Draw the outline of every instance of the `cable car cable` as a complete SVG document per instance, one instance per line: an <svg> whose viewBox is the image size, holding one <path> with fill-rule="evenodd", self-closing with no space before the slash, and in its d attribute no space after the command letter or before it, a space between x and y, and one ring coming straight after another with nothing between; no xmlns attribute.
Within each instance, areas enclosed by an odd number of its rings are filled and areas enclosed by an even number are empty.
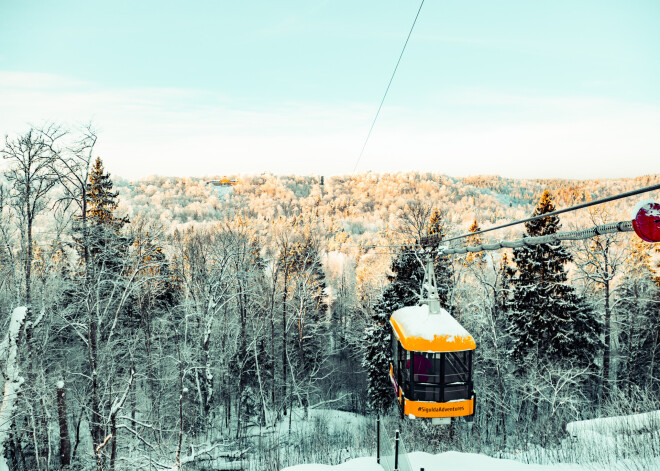
<svg viewBox="0 0 660 471"><path fill-rule="evenodd" d="M424 3L424 0L422 0L407 37L399 57L381 101L366 138L361 151L354 167L353 174L356 171L372 132L391 85L392 83L412 33Z"/></svg>
<svg viewBox="0 0 660 471"><path fill-rule="evenodd" d="M545 243L560 242L564 240L581 240L611 233L630 232L634 229L631 221L619 221L621 222L604 224L585 229L581 229L570 231L565 231L538 237L527 237L511 241L501 241L489 244L483 244L476 246L470 246L458 248L445 248L440 251L444 254L464 254L468 251L472 253L490 250L498 250L502 248L514 248L526 245L535 245ZM517 221L475 232L465 234L447 239L438 240L437 236L423 237L421 243L377 245L371 244L347 246L354 248L359 248L373 254L389 254L396 255L401 252L389 251L369 252L371 250L378 248L402 248L407 249L426 248L431 244L437 242L454 242L461 239L504 228L592 206L660 189L660 184L650 186L605 198Z"/></svg>
<svg viewBox="0 0 660 471"><path fill-rule="evenodd" d="M650 186L594 201L551 212L521 220L482 230L472 233L468 233L458 236L442 240L442 242L449 242L472 236L477 235L496 230L549 217L576 210L632 196L660 189L660 184Z"/></svg>
<svg viewBox="0 0 660 471"><path fill-rule="evenodd" d="M622 232L630 232L634 230L631 221L623 221L616 223L611 223L595 226L591 228L571 231L565 231L543 236L531 237L526 237L512 241L501 241L489 244L481 244L477 246L471 246L459 248L446 248L438 250L443 254L464 254L468 252L473 253L487 251L498 250L502 248L516 248L526 246L559 242L566 240L582 240L592 238L601 235Z"/></svg>
<svg viewBox="0 0 660 471"><path fill-rule="evenodd" d="M500 241L488 244L486 243L475 246L470 246L455 248L444 248L438 250L443 254L449 255L454 254L476 253L477 252L498 250L502 248L517 248L526 245L534 245L571 240L571 241L588 239L601 235L623 232L630 232L634 231L633 226L631 221L621 221L616 223L609 223L600 225L585 229L580 229L569 231L564 231L544 236L532 237L525 237L520 239L509 241ZM412 249L418 247L423 249L424 245L416 244L409 244L405 245L371 246L367 247L351 246L369 250L380 247L395 247ZM379 252L366 252L370 254L388 254L397 255L401 253L400 251L381 251Z"/></svg>

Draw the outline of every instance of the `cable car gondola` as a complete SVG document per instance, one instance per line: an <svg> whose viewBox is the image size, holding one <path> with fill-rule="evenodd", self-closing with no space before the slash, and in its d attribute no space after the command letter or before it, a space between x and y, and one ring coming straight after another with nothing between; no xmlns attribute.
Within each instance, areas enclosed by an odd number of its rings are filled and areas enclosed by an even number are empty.
<svg viewBox="0 0 660 471"><path fill-rule="evenodd" d="M448 424L452 417L470 417L474 415L476 398L473 387L472 372L473 352L477 346L473 338L446 310L440 307L432 261L427 263L425 269L425 278L420 296L421 305L405 307L394 312L389 320L393 329L392 342L392 362L390 366L390 378L403 415L412 418L418 417L431 418L434 424ZM428 297L423 296L425 289Z"/></svg>

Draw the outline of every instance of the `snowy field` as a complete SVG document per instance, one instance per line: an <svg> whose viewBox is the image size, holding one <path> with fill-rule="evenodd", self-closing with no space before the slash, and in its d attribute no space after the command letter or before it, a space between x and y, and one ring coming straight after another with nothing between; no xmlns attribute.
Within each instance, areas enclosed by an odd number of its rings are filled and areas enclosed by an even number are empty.
<svg viewBox="0 0 660 471"><path fill-rule="evenodd" d="M435 455L422 452L412 452L408 456L413 471L423 469L427 471L445 471L449 470L456 471L598 471L647 469L649 471L660 470L660 458L647 462L642 469L636 463L622 462L615 466L588 464L583 465L571 464L542 465L536 464L526 464L506 459L498 459L478 454L454 452L447 452ZM333 466L316 464L299 465L285 468L281 471L384 471L383 467L376 463L376 459L372 457L352 459L340 465Z"/></svg>
<svg viewBox="0 0 660 471"><path fill-rule="evenodd" d="M481 454L450 451L433 455L425 452L412 452L408 454L411 471L446 471L660 471L660 410L649 413L582 421L568 424L567 429L569 435L558 448L551 450L533 446L522 452L504 454L505 458L495 458ZM351 430L369 434L371 430L369 418L340 411L310 411L310 417L306 420L294 420L292 426L298 433L312 435L320 419L325 423L328 436L344 431ZM348 451L339 449L319 460L339 464L301 464L283 468L282 471L389 471L386 467L377 464L375 457L352 458ZM279 434L285 432L284 424L280 424ZM621 450L628 450L633 453L627 454ZM407 466L399 467L407 471Z"/></svg>

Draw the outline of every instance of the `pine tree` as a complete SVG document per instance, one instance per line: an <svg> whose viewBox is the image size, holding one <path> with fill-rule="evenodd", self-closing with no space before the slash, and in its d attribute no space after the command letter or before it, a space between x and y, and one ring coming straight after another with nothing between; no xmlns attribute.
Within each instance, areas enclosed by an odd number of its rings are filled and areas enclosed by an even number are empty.
<svg viewBox="0 0 660 471"><path fill-rule="evenodd" d="M396 257L392 260L391 269L393 273L389 278L390 283L383 291L378 301L373 308L371 324L366 330L365 337L366 348L363 365L367 372L368 388L368 398L372 408L379 413L386 411L393 403L394 392L389 376L389 367L391 360L391 326L389 320L394 311L406 306L418 305L419 299L420 287L424 277L423 271L417 258L410 248L404 247Z"/></svg>
<svg viewBox="0 0 660 471"><path fill-rule="evenodd" d="M392 313L405 305L398 300L398 296L394 291L396 285L392 284L386 287L380 299L373 308L371 325L366 329L365 336L366 351L363 360L363 366L367 373L367 394L370 405L373 410L380 414L388 410L394 402L395 392L389 377L389 367L391 360L391 328L389 320Z"/></svg>
<svg viewBox="0 0 660 471"><path fill-rule="evenodd" d="M514 260L517 270L516 275L511 279L513 289L508 314L509 323L508 330L512 343L511 355L520 370L538 361L541 365L556 364L568 364L595 367L595 359L601 347L601 325L584 299L568 284L565 266L571 259L567 250L559 243L527 246L514 249ZM527 236L542 236L556 233L561 226L557 215L525 223ZM549 213L555 210L550 193L546 189L533 214L535 216Z"/></svg>
<svg viewBox="0 0 660 471"><path fill-rule="evenodd" d="M129 222L127 218L115 216L115 212L118 206L118 192L113 192L113 184L109 174L105 172L101 158L97 157L89 177L86 194L87 200L87 212L86 216L88 237L86 242L91 256L95 261L95 265L99 266L105 261L106 267L118 265L118 258L124 257L130 244L129 240L121 236L121 230L125 224Z"/></svg>
<svg viewBox="0 0 660 471"><path fill-rule="evenodd" d="M512 288L512 281L515 275L516 271L510 262L509 255L505 252L500 259L498 269L499 287L499 293L495 300L498 311L502 313L506 311L509 305Z"/></svg>
<svg viewBox="0 0 660 471"><path fill-rule="evenodd" d="M468 252L465 258L467 266L483 267L485 264L484 252ZM466 238L466 242L468 246L478 246L482 244L483 240L480 234L478 235L470 236ZM469 233L476 233L481 231L481 229L476 219L475 219L469 229Z"/></svg>
<svg viewBox="0 0 660 471"><path fill-rule="evenodd" d="M89 204L88 209L88 220L93 225L99 225L103 224L110 225L120 228L123 224L122 220L116 218L114 212L118 206L118 192L113 192L113 183L110 178L110 174L105 173L101 158L97 157L90 175L87 190L88 200Z"/></svg>

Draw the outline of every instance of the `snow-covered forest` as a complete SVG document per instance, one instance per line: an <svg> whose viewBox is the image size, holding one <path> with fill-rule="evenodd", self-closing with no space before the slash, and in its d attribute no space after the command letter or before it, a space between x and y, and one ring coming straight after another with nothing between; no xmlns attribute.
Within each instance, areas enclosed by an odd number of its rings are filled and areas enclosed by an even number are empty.
<svg viewBox="0 0 660 471"><path fill-rule="evenodd" d="M325 176L231 175L235 186L215 185L224 174L193 178L155 176L132 182L109 174L94 150L97 135L90 129L71 131L54 125L7 137L2 147L4 169L0 182L0 309L3 328L0 351L5 393L0 411L0 470L51 470L278 469L310 461L330 463L375 453L375 423L356 419L379 414L399 421L388 375L389 349L388 316L396 309L415 302L423 274L420 264L405 246L433 233L445 238L658 183L660 175L611 180L517 180L491 176L455 178L446 175L410 173ZM436 261L443 306L474 336L477 346L474 371L477 411L473 425L458 419L447 427L434 427L422 420L400 422L407 448L430 453L453 450L541 462L602 458L596 450L586 458L571 447L566 425L575 421L660 410L660 245L646 244L630 232L569 243L439 257ZM633 197L484 235L481 240L517 238L632 219ZM610 460L642 460L660 456L659 425L630 433Z"/></svg>

